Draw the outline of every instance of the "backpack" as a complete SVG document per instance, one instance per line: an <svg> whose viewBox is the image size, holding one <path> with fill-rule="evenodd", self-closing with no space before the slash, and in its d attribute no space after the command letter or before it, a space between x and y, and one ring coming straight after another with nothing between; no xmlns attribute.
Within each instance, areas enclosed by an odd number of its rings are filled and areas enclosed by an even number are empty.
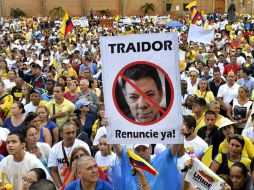
<svg viewBox="0 0 254 190"><path fill-rule="evenodd" d="M227 154L225 153L221 153L222 157L222 162L217 172L216 172L218 176L218 174L222 174L229 175L230 171L229 166L228 168L228 163Z"/></svg>

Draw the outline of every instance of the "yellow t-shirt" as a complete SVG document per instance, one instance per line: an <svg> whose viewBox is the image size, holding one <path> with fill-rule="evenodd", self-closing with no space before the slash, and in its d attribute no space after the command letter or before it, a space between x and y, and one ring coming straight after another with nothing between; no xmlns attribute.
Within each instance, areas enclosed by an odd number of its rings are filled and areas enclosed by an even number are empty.
<svg viewBox="0 0 254 190"><path fill-rule="evenodd" d="M216 120L215 126L216 125L218 128L220 126L221 120L225 117L219 114L217 119Z"/></svg>
<svg viewBox="0 0 254 190"><path fill-rule="evenodd" d="M212 92L213 91L201 92L200 90L196 90L194 94L198 96L199 97L201 97L205 99L207 104L210 104L211 101L215 100L214 96Z"/></svg>
<svg viewBox="0 0 254 190"><path fill-rule="evenodd" d="M53 103L55 106L55 113L59 113L60 111L63 112L68 112L68 114L66 116L59 118L56 119L56 123L57 127L61 127L63 123L65 123L70 116L75 116L74 112L75 108L74 104L68 100L66 99L64 99L63 103L59 105L54 101L56 100L52 100L46 103L45 106L48 108L50 115L51 118L53 115Z"/></svg>
<svg viewBox="0 0 254 190"><path fill-rule="evenodd" d="M195 131L194 131L196 135L198 131L201 127L205 126L205 122L204 119L205 113L202 113L204 114L200 117L202 118L198 118L200 119L196 120L196 124ZM191 115L194 116L194 114Z"/></svg>
<svg viewBox="0 0 254 190"><path fill-rule="evenodd" d="M249 158L241 157L240 162L244 164L247 168L248 170L250 169L250 165L251 161ZM222 162L222 154L220 153L216 156L215 161L219 164L223 163ZM233 162L227 158L228 160L228 167L231 168L234 163L235 162Z"/></svg>
<svg viewBox="0 0 254 190"><path fill-rule="evenodd" d="M77 80L78 76L76 72L73 68L69 68L68 71L68 77L75 77ZM58 74L58 79L61 75L62 77L62 74L64 70L65 69L61 69Z"/></svg>
<svg viewBox="0 0 254 190"><path fill-rule="evenodd" d="M248 158L253 159L254 157L254 146L250 139L247 137L243 135L243 138L245 142L242 152L242 156ZM228 143L226 139L224 139L224 141L220 144L219 149L219 151L217 152L222 153L226 153L227 151L227 145Z"/></svg>

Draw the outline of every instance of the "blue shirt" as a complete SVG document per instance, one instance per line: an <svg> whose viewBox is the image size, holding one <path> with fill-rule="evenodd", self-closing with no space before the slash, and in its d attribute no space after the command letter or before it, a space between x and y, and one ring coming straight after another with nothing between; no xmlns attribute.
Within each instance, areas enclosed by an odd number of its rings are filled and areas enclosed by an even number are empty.
<svg viewBox="0 0 254 190"><path fill-rule="evenodd" d="M90 69L91 73L91 75L95 75L98 71L98 70L97 66L93 63L91 63L90 66L87 66L83 64L80 66L79 72L80 74L83 70L87 69Z"/></svg>
<svg viewBox="0 0 254 190"><path fill-rule="evenodd" d="M99 178L99 180L98 180L96 185L95 190L113 190L113 188L111 184ZM81 180L80 178L76 180L66 186L64 190L83 190L81 186Z"/></svg>
<svg viewBox="0 0 254 190"><path fill-rule="evenodd" d="M16 127L14 127L11 121L11 117L9 117L5 119L2 127L5 128L6 128L11 132L17 131L22 132L23 132L25 125L26 125L25 120L19 125Z"/></svg>
<svg viewBox="0 0 254 190"><path fill-rule="evenodd" d="M48 92L46 92L41 95L41 100L43 100L47 102L48 102L54 99L53 95L51 96L48 95Z"/></svg>

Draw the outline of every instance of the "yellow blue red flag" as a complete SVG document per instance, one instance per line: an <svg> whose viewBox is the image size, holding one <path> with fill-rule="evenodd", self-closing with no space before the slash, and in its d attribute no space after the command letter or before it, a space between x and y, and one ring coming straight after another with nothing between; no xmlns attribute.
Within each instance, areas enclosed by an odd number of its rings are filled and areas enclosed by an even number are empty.
<svg viewBox="0 0 254 190"><path fill-rule="evenodd" d="M190 2L187 6L186 4L186 9L190 9L188 10L193 11L194 8L196 8L196 3L197 5L196 1L197 0Z"/></svg>
<svg viewBox="0 0 254 190"><path fill-rule="evenodd" d="M63 19L61 29L60 27L60 32L62 36L63 37L64 37L72 30L73 26L74 26L70 17L69 16L67 11L65 9L65 14Z"/></svg>
<svg viewBox="0 0 254 190"><path fill-rule="evenodd" d="M129 150L127 150L127 154L130 160L131 164L135 166L144 170L145 170L153 175L158 175L158 173L150 164L140 157L131 151Z"/></svg>
<svg viewBox="0 0 254 190"><path fill-rule="evenodd" d="M201 13L198 11L197 10L195 7L192 12L192 18L191 16L192 20L192 24L196 24L196 22L197 22L199 17L202 17Z"/></svg>

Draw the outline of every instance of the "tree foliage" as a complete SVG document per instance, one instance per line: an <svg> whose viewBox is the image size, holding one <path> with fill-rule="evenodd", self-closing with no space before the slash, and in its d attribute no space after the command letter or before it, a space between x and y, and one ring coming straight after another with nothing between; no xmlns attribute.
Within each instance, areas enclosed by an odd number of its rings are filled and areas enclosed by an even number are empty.
<svg viewBox="0 0 254 190"><path fill-rule="evenodd" d="M152 3L145 3L144 5L139 8L143 11L144 11L145 14L148 14L149 10L150 11L154 12L155 10L155 5Z"/></svg>
<svg viewBox="0 0 254 190"><path fill-rule="evenodd" d="M108 16L112 15L111 14L110 10L108 9L101 9L103 10L98 10L97 13L98 13L103 16L103 15Z"/></svg>
<svg viewBox="0 0 254 190"><path fill-rule="evenodd" d="M14 18L25 17L26 15L26 13L20 9L18 8L11 8L10 12L10 16Z"/></svg>
<svg viewBox="0 0 254 190"><path fill-rule="evenodd" d="M61 17L64 16L65 11L64 10L62 7L56 7L50 10L50 15L57 17Z"/></svg>

